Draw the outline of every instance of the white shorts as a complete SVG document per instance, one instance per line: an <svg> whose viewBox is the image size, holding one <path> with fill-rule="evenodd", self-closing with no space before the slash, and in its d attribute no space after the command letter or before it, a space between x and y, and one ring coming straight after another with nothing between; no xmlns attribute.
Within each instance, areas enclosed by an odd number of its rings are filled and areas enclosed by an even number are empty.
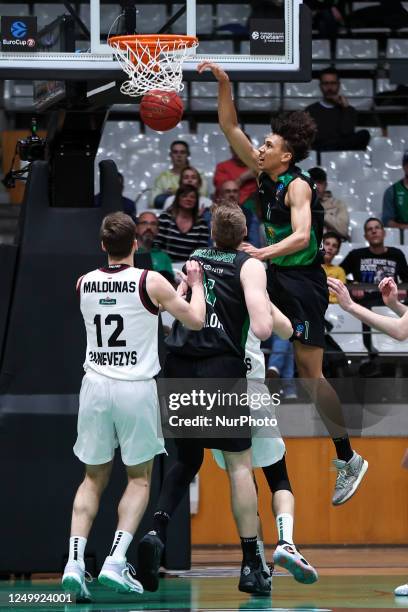
<svg viewBox="0 0 408 612"><path fill-rule="evenodd" d="M258 427L254 425L251 429L252 446L251 447L252 463L253 467L267 467L281 460L285 453L285 445L278 427L264 426ZM254 406L250 401L250 415L255 418L267 418L272 419L276 418L276 413L271 397L268 401L267 398L270 394L268 389L261 381L248 379L248 393L252 398L261 397L265 399L266 403L260 407L258 403ZM218 466L223 469L226 468L223 454L221 450L212 449L213 456Z"/></svg>
<svg viewBox="0 0 408 612"><path fill-rule="evenodd" d="M130 381L116 380L88 370L83 379L80 394L78 421L78 434L74 449L75 455L84 463L90 465L99 465L113 460L115 449L119 444L123 463L128 466L134 466L150 460L157 454L166 453L162 436L156 383L154 379L138 381Z"/></svg>

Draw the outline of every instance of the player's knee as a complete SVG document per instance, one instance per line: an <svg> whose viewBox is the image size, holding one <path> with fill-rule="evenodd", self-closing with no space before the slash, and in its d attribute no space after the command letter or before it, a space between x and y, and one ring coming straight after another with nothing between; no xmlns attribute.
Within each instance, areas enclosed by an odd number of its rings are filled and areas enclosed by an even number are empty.
<svg viewBox="0 0 408 612"><path fill-rule="evenodd" d="M106 487L109 481L111 470L112 465L113 464L109 463L98 466L87 467L83 483L86 487L91 487L101 493Z"/></svg>

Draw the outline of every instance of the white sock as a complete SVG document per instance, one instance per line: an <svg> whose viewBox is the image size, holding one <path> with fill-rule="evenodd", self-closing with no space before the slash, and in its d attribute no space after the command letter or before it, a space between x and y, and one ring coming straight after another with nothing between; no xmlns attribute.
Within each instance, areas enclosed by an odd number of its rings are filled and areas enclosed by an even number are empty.
<svg viewBox="0 0 408 612"><path fill-rule="evenodd" d="M69 542L69 557L68 561L70 562L75 561L84 562L84 555L85 547L88 539L81 536L71 536Z"/></svg>
<svg viewBox="0 0 408 612"><path fill-rule="evenodd" d="M278 533L278 540L283 540L293 545L293 517L287 513L283 513L276 516L276 522Z"/></svg>
<svg viewBox="0 0 408 612"><path fill-rule="evenodd" d="M259 540L257 540L257 552L261 558L263 569L265 571L269 572L269 569L266 562L265 554L264 549L264 545L263 541Z"/></svg>
<svg viewBox="0 0 408 612"><path fill-rule="evenodd" d="M112 557L116 559L122 559L126 558L127 550L134 536L128 532L121 530L117 530L115 533L114 539L111 550L109 554Z"/></svg>

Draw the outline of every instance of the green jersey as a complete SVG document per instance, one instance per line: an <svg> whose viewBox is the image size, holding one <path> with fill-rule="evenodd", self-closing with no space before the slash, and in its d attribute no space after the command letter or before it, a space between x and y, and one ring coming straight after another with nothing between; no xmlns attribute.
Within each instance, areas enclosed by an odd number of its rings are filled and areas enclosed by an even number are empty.
<svg viewBox="0 0 408 612"><path fill-rule="evenodd" d="M291 166L286 173L279 176L276 182L271 179L268 174L262 172L258 178L259 186L259 193L262 209L262 216L264 224L267 244L272 245L278 243L292 234L291 215L291 210L285 203L285 197L290 183L297 178L304 180L311 187L311 209L312 219L309 244L306 248L291 254L275 257L270 260L274 265L289 267L320 266L323 260L321 246L322 242L324 219L324 210L317 197L316 187L308 173L295 166Z"/></svg>

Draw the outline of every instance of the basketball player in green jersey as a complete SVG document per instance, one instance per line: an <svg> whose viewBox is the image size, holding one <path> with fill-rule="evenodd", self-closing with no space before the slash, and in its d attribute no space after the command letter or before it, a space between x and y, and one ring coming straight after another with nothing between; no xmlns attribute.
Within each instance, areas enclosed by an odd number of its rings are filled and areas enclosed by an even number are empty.
<svg viewBox="0 0 408 612"><path fill-rule="evenodd" d="M215 63L204 62L197 67L200 73L207 69L211 70L219 84L218 97L219 124L231 146L247 167L256 172L264 225L268 246L259 249L247 244L243 249L252 256L268 263L268 292L273 303L291 320L294 330L293 338L295 357L299 376L309 391L320 415L335 445L337 457L333 462L337 470L336 486L332 500L333 505L343 504L355 493L368 467L368 463L352 449L344 422L341 404L335 391L323 376L322 369L324 342L324 317L328 304L328 290L320 250L322 240L324 212L317 198L316 187L307 173L303 173L295 164L308 156L309 150L317 129L310 115L301 111L278 118L273 127L273 132L266 135L264 143L258 150L253 147L239 126L228 75Z"/></svg>

